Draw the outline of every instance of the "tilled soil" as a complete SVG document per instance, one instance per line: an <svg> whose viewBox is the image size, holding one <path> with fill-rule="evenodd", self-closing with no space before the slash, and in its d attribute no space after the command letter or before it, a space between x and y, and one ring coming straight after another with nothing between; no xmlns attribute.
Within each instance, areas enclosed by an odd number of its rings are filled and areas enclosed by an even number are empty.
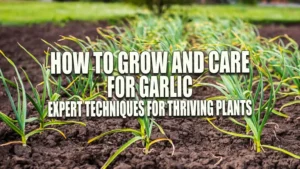
<svg viewBox="0 0 300 169"><path fill-rule="evenodd" d="M292 38L299 44L300 44L300 24L294 24L284 25L276 24L273 24L269 25L262 25L258 26L260 35L264 37L271 38L281 35L285 35L285 34Z"/></svg>
<svg viewBox="0 0 300 169"><path fill-rule="evenodd" d="M174 118L165 117L156 120L162 126L169 137L173 140L176 147L175 155L171 156L172 148L168 143L159 143L153 146L153 151L147 155L143 154L143 148L141 143L134 144L120 155L110 167L119 169L142 168L193 168L197 169L202 168L275 168L282 169L287 168L300 169L300 161L283 154L266 149L261 153L255 153L252 149L253 143L246 139L235 138L221 133L216 130L203 119L199 118ZM105 131L118 128L138 128L138 122L134 119L101 118L97 119L91 119L81 118L80 120L87 123L87 127L77 126L78 125L57 127L66 133L66 140L57 133L49 131L29 138L27 147L15 145L0 147L0 168L77 168L100 168L114 151L132 136L128 134L117 134L109 136L90 145L87 144L87 140ZM17 41L42 61L44 57L43 53L47 46L40 39L53 43L59 39L59 35L71 35L81 38L88 36L92 39L98 37L96 27L104 27L109 24L105 22L88 23L84 22L70 22L63 27L50 24L38 25L27 27L0 27L0 48L20 67L25 69L35 84L41 81L41 77L38 65L32 61L28 55L18 46ZM287 120L277 116L272 116L263 134L263 143L283 148L300 155L300 122L299 118L300 105L286 108L283 111L291 117ZM259 26L260 36L272 37L282 34L287 34L300 44L300 38L299 34L300 24L287 26L271 25ZM17 135L0 121L0 144L20 139ZM194 89L193 99L203 99L218 94L216 90L206 87ZM225 129L243 133L244 129L233 124L225 118L219 118L213 122ZM10 104L2 86L0 86L0 110L5 113L11 114ZM12 79L15 73L7 61L0 56L0 66L5 75ZM275 107L279 107L294 98L287 98L279 101ZM153 130L153 139L160 136L158 129ZM38 128L38 124L29 124L28 129ZM29 108L29 114L36 113Z"/></svg>

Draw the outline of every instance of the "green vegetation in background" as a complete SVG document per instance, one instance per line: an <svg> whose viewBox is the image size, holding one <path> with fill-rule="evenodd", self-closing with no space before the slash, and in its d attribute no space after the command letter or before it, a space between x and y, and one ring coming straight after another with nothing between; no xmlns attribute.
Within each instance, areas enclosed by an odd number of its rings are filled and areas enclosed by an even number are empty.
<svg viewBox="0 0 300 169"><path fill-rule="evenodd" d="M166 12L171 6L172 5L192 5L190 4L197 2L194 0L124 0L124 2L132 3L133 4L138 6L145 5L146 5L149 10L150 10L155 14L160 15Z"/></svg>
<svg viewBox="0 0 300 169"><path fill-rule="evenodd" d="M140 8L132 5L121 3L95 3L73 2L58 3L58 2L49 3L41 2L0 2L0 24L7 25L17 25L32 24L50 22L60 23L72 20L94 21L99 20L117 20L121 18L134 16L138 13L148 13L146 7ZM208 5L178 6L179 5L170 7L169 12L187 14L190 16L214 16L224 18L238 18L253 22L272 22L291 23L300 22L300 12L299 8L281 7L271 7L249 6L243 6L237 5L233 6L225 5Z"/></svg>
<svg viewBox="0 0 300 169"><path fill-rule="evenodd" d="M180 6L173 6L168 12L175 13L179 13L186 14L191 17L196 16L202 16L217 17L229 19L236 18L255 23L299 23L300 21L300 8L282 7L275 7L257 6L229 5L207 5L203 6L197 5L199 6L193 5L195 6L188 6L184 7Z"/></svg>
<svg viewBox="0 0 300 169"><path fill-rule="evenodd" d="M58 23L62 23L73 20L91 21L104 20L117 20L123 17L134 16L137 12L142 11L137 8L131 5L122 3L96 3L74 2L70 2L64 3L54 2L48 3L50 2L0 2L0 24L7 25L16 25L33 24L51 22Z"/></svg>

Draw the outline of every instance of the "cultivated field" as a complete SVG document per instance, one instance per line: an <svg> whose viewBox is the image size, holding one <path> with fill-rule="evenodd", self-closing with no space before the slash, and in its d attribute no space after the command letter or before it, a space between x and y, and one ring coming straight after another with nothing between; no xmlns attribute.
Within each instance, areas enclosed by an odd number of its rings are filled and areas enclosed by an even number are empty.
<svg viewBox="0 0 300 169"><path fill-rule="evenodd" d="M216 6L174 7L161 17L150 14L147 10L129 6L124 11L119 9L122 4L73 3L79 9L91 9L84 14L74 13L74 8L58 3L48 4L63 15L46 14L48 10L41 10L45 15L33 15L35 10L43 7L41 3L25 3L34 10L24 10L22 18L13 16L22 5L18 4L12 9L10 3L1 3L0 11L8 15L0 15L1 23L6 26L0 26L0 50L4 57L0 57L0 75L1 79L0 94L0 118L4 121L0 123L0 161L0 168L55 168L59 167L76 168L100 168L101 166L111 168L299 168L300 130L299 105L300 88L299 19L296 14L300 11L293 8L272 8L236 6ZM67 77L49 75L48 64L49 51L110 51L114 53L121 51L169 51L200 50L207 53L212 50L248 50L250 54L250 73L235 75L212 75L207 72L193 76L193 99L206 100L241 100L250 99L253 103L253 115L236 118L219 117L215 118L170 117L154 118L145 117L136 119L106 118L91 119L86 117L70 119L47 119L47 100L107 100L106 75L95 76L92 67L87 76L73 74ZM262 13L254 16L253 11ZM227 9L232 12L223 13ZM187 13L187 8L193 12ZM111 9L107 13L104 9ZM265 24L274 22L277 24ZM79 21L88 20L93 22ZM214 14L209 12L215 10Z"/></svg>

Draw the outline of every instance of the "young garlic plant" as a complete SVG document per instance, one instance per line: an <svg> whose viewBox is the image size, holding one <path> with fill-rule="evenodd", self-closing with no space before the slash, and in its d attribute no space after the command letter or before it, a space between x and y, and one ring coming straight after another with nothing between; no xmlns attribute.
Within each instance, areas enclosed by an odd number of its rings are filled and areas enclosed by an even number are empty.
<svg viewBox="0 0 300 169"><path fill-rule="evenodd" d="M15 77L15 82L10 81L6 78L4 76L1 70L0 71L0 77L1 79L10 102L12 110L15 116L16 120L13 119L8 116L2 112L0 112L0 119L21 137L21 141L11 141L7 143L3 144L0 145L0 146L4 146L12 144L23 144L24 147L25 145L26 147L28 138L36 134L41 133L46 130L52 130L58 132L63 136L65 137L65 136L60 130L53 128L39 128L29 132L28 134L26 131L26 124L34 121L38 118L35 117L27 119L27 98L30 97L28 94L26 94L25 88L21 77L16 66L12 60L5 56L3 52L0 49L0 54L2 54L13 67L16 73L17 77L17 80ZM15 104L13 97L9 89L7 82L9 82L10 85L16 89L17 93L17 104Z"/></svg>

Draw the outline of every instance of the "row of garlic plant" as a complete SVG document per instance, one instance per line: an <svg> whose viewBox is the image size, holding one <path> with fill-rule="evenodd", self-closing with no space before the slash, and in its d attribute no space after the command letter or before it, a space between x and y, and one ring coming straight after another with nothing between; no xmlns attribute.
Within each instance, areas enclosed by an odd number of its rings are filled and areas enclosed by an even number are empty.
<svg viewBox="0 0 300 169"><path fill-rule="evenodd" d="M243 22L238 19L231 20L215 19L199 19L203 21L201 23L198 19L188 25L188 29L193 32L192 37L194 45L208 52L212 50L235 50L239 51L246 50L250 51L250 73L246 75L245 74L237 75L220 75L220 79L216 79L217 83L206 83L198 82L194 87L202 86L204 85L213 87L219 90L223 95L207 99L222 99L229 100L244 99L242 100L250 99L253 104L252 106L253 112L250 117L244 116L244 122L239 122L237 119L229 118L233 123L245 127L245 133L237 133L225 130L215 125L211 119L207 118L207 121L215 128L223 133L238 137L251 139L254 144L254 148L257 152L261 152L261 149L266 148L282 152L296 158L300 158L299 156L281 148L269 145L266 145L261 142L264 129L272 114L288 118L289 116L275 109L275 105L277 100L287 96L300 96L299 89L299 63L300 57L298 44L287 36L279 36L272 39L263 38L257 35L256 27L248 23ZM283 105L280 109L295 104L300 104L299 99ZM283 42L282 37L288 40L288 44Z"/></svg>

